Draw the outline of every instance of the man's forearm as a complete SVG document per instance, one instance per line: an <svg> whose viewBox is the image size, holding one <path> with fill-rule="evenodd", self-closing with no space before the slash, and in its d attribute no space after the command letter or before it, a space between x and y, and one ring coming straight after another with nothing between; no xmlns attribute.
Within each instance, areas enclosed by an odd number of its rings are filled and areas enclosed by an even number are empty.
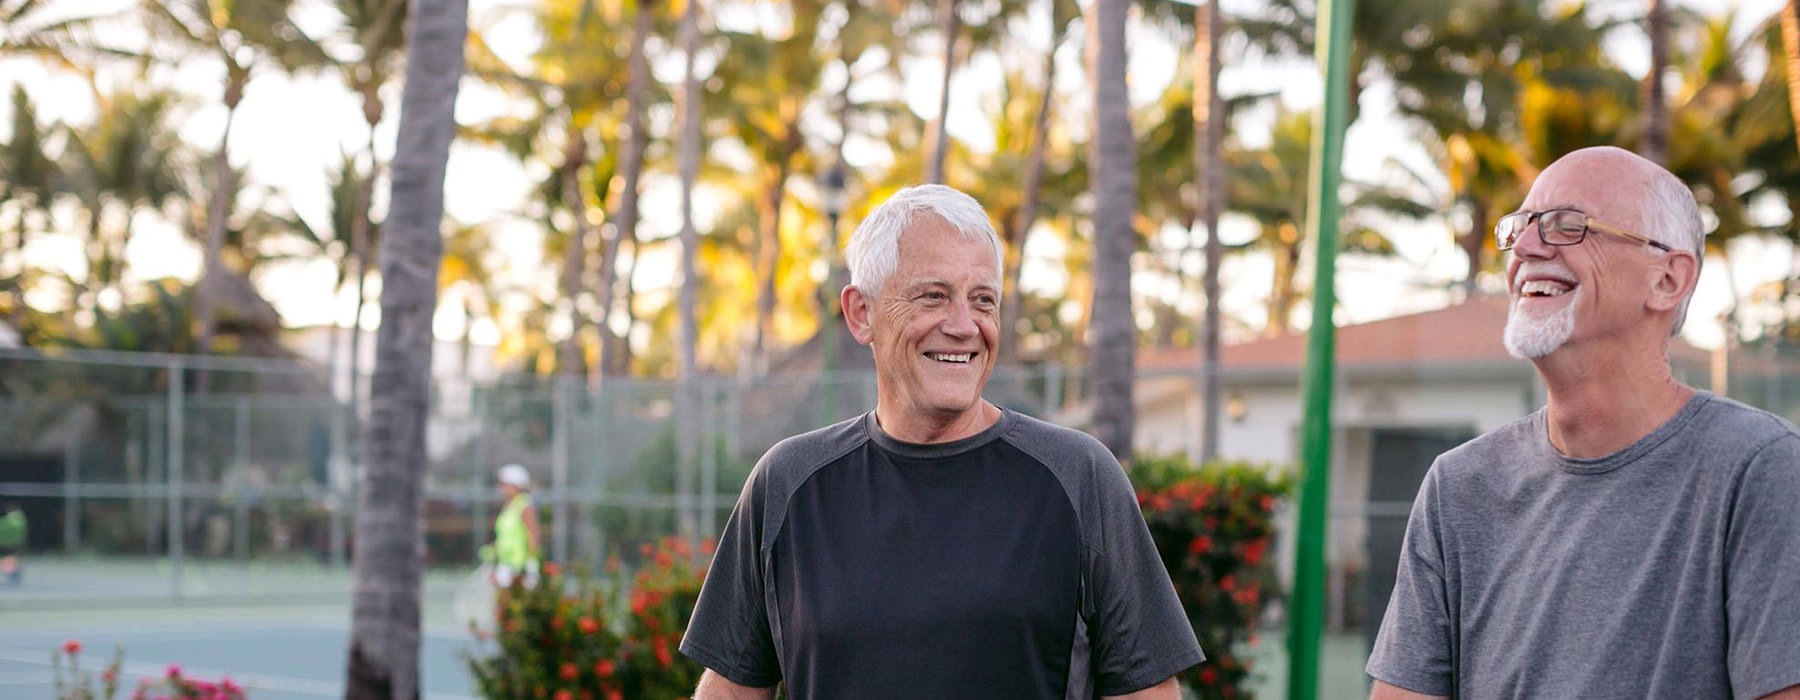
<svg viewBox="0 0 1800 700"><path fill-rule="evenodd" d="M693 700L772 700L775 696L775 687L757 688L740 685L708 669L703 672Z"/></svg>

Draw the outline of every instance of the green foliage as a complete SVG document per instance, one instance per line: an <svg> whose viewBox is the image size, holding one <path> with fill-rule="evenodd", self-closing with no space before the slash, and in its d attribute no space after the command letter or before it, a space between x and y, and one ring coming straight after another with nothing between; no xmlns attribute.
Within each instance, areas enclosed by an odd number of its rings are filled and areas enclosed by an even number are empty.
<svg viewBox="0 0 1800 700"><path fill-rule="evenodd" d="M540 585L529 588L516 584L502 593L503 609L496 655L468 659L478 692L487 699L548 698L555 700L615 700L621 698L656 700L688 697L703 669L676 651L704 579L705 568L693 565L695 554L683 539L667 538L656 546L644 544L640 551L645 563L629 578L621 574L617 561L608 564L606 577L599 581L566 579L554 565L547 565Z"/></svg>
<svg viewBox="0 0 1800 700"><path fill-rule="evenodd" d="M1253 634L1260 614L1277 596L1279 585L1268 554L1274 532L1275 505L1293 489L1287 472L1243 463L1213 463L1196 468L1182 457L1138 456L1134 461L1131 474L1146 522L1208 660L1181 673L1180 680L1201 699L1244 697L1250 670L1240 653Z"/></svg>

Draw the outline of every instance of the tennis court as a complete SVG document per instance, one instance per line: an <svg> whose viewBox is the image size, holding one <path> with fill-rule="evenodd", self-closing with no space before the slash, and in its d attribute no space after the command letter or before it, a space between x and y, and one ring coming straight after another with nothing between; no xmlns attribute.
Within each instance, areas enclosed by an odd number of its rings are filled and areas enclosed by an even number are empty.
<svg viewBox="0 0 1800 700"><path fill-rule="evenodd" d="M207 566L181 571L181 596L173 597L172 570L151 561L42 560L31 562L20 588L0 587L0 698L54 698L51 654L68 640L79 640L84 669L98 670L122 647L125 653L121 676L122 698L143 677L161 677L170 665L179 665L185 675L215 680L228 675L258 700L295 700L342 696L349 623L350 573L302 567ZM463 658L476 649L469 635L453 621L450 598L461 577L453 574L433 574L427 579L420 655L424 698L439 700L474 698Z"/></svg>

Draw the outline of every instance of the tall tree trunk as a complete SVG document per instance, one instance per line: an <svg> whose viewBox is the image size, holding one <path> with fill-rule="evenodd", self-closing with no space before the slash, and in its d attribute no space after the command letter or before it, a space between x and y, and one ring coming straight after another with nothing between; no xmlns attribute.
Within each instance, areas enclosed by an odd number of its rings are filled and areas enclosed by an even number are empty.
<svg viewBox="0 0 1800 700"><path fill-rule="evenodd" d="M230 198L235 189L228 156L228 146L237 107L243 93L243 83L234 77L228 80L225 97L227 116L217 149L212 160L212 190L209 200L204 244L205 248L201 282L196 291L196 313L198 325L196 353L210 354L216 330L216 307L220 284L221 264L220 260L227 219L230 211ZM205 392L206 375L202 374L199 379L199 392Z"/></svg>
<svg viewBox="0 0 1800 700"><path fill-rule="evenodd" d="M1465 300L1472 299L1478 291L1478 277L1482 267L1482 257L1489 230L1488 226L1489 206L1481 197L1471 197L1471 230L1458 237L1458 242L1464 250L1467 261L1467 272L1462 284Z"/></svg>
<svg viewBox="0 0 1800 700"><path fill-rule="evenodd" d="M467 31L467 0L414 0L406 34L406 61L399 133L390 192L390 213L382 245L382 319L378 334L368 459L356 524L355 580L345 696L347 700L415 700L421 696L418 664L423 540L420 524L428 456L426 450L426 418L429 412L433 345L432 322L442 250L443 185L450 144L455 131L454 106L463 69Z"/></svg>
<svg viewBox="0 0 1800 700"><path fill-rule="evenodd" d="M620 301L625 320L625 329L615 340L610 349L610 354L603 358L604 365L608 374L623 375L629 374L633 353L630 346L630 339L637 322L637 316L635 308L635 275L642 257L641 240L634 236L622 240L621 244L629 241L631 248L631 256L624 273L618 281L617 297Z"/></svg>
<svg viewBox="0 0 1800 700"><path fill-rule="evenodd" d="M1200 222L1207 232L1203 284L1205 303L1201 333L1203 423L1201 427L1200 456L1202 463L1218 458L1222 402L1220 354L1221 350L1220 267L1223 257L1223 247L1218 235L1220 214L1226 206L1225 163L1221 155L1226 115L1222 96L1218 90L1220 65L1218 52L1223 20L1218 0L1210 0L1205 6L1196 7L1195 82L1194 103L1197 191Z"/></svg>
<svg viewBox="0 0 1800 700"><path fill-rule="evenodd" d="M615 232L617 238L611 246L615 252L629 240L633 243L635 256L636 228L639 217L639 184L643 168L644 155L649 137L644 118L646 93L651 79L645 48L647 39L652 30L652 14L656 4L649 0L641 0L637 7L626 89L627 107L626 126L627 132L623 144L620 172L622 188ZM609 286L616 282L610 265L603 272L603 284L609 285L606 301L601 307L601 368L604 373L617 372L614 363L619 354L618 343L629 341L616 337L607 321L611 314L613 297Z"/></svg>
<svg viewBox="0 0 1800 700"><path fill-rule="evenodd" d="M1135 143L1130 120L1126 78L1125 31L1129 0L1094 0L1090 14L1088 46L1094 92L1095 132L1092 141L1090 180L1095 199L1093 272L1094 286L1088 372L1094 395L1093 433L1122 462L1129 464L1134 422L1133 388L1135 333L1131 293L1131 257L1137 241L1133 226L1133 208L1136 200Z"/></svg>
<svg viewBox="0 0 1800 700"><path fill-rule="evenodd" d="M956 62L956 48L960 27L960 20L957 10L958 0L940 0L939 30L943 40L943 72L937 116L931 125L930 140L931 144L925 177L927 183L944 183L944 170L948 147L947 120L951 84Z"/></svg>
<svg viewBox="0 0 1800 700"><path fill-rule="evenodd" d="M1644 131L1639 150L1643 157L1660 165L1667 165L1668 155L1669 113L1663 75L1669 64L1669 17L1664 0L1649 0L1646 25L1650 48L1650 65L1641 88L1641 110L1644 120Z"/></svg>
<svg viewBox="0 0 1800 700"><path fill-rule="evenodd" d="M584 355L581 346L581 332L584 326L577 298L580 292L581 275L585 269L587 239L587 208L580 182L580 172L586 162L586 140L572 117L560 176L562 195L571 212L572 226L566 246L561 282L563 299L568 305L569 335L563 344L558 372L567 375L584 375L586 371Z"/></svg>
<svg viewBox="0 0 1800 700"><path fill-rule="evenodd" d="M1291 316L1300 296L1296 286L1296 279L1303 246L1297 237L1291 241L1284 239L1278 244L1274 261L1273 282L1264 335L1270 338L1281 335L1291 330ZM1290 228L1293 224L1281 224Z"/></svg>
<svg viewBox="0 0 1800 700"><path fill-rule="evenodd" d="M1789 0L1780 11L1780 15L1785 56L1786 80L1788 86L1790 113L1796 132L1800 134L1800 0Z"/></svg>
<svg viewBox="0 0 1800 700"><path fill-rule="evenodd" d="M364 314L367 295L367 270L370 258L368 250L374 227L371 213L374 185L380 168L375 147L375 130L380 119L382 108L379 100L372 91L365 99L364 110L368 128L367 150L370 168L358 188L356 205L352 217L352 255L356 262L356 292L348 356L349 384L348 410L352 420L361 421L362 369L360 348L362 344L361 320Z"/></svg>
<svg viewBox="0 0 1800 700"><path fill-rule="evenodd" d="M784 145L781 156L776 163L767 166L763 195L758 206L763 229L760 234L757 249L757 271L758 277L757 320L753 348L754 375L760 376L768 371L773 342L773 319L781 253L780 226L782 203L785 196L785 183L790 172L792 154L798 147L789 148L799 140L797 124L791 123L787 125L788 145Z"/></svg>
<svg viewBox="0 0 1800 700"><path fill-rule="evenodd" d="M1019 356L1018 333L1023 297L1020 287L1024 249L1038 214L1046 157L1049 125L1054 103L1054 85L1056 70L1055 52L1061 38L1061 30L1053 20L1051 43L1044 58L1042 90L1032 128L1022 194L1023 199L1015 220L1008 228L1012 235L1007 239L999 340L1001 356L1008 364L1017 363Z"/></svg>
<svg viewBox="0 0 1800 700"><path fill-rule="evenodd" d="M680 24L678 40L684 56L684 71L679 104L678 170L680 179L681 252L679 263L677 377L677 441L678 459L676 481L679 502L678 530L691 538L699 532L694 503L685 501L695 490L700 423L697 390L697 288L699 284L696 274L699 239L693 218L693 197L702 151L700 122L701 94L696 68L698 45L698 0L688 0Z"/></svg>

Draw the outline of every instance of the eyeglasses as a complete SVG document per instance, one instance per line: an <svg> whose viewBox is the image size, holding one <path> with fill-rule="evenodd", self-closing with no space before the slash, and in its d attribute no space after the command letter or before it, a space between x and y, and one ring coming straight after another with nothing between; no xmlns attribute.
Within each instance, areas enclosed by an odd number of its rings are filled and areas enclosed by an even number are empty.
<svg viewBox="0 0 1800 700"><path fill-rule="evenodd" d="M1577 210L1571 209L1554 209L1541 212L1516 212L1501 217L1494 228L1497 248L1503 251L1512 249L1526 230L1534 221L1541 242L1549 246L1570 246L1582 243L1590 230L1596 230L1648 245L1666 252L1674 251L1671 247L1642 235L1602 223Z"/></svg>

